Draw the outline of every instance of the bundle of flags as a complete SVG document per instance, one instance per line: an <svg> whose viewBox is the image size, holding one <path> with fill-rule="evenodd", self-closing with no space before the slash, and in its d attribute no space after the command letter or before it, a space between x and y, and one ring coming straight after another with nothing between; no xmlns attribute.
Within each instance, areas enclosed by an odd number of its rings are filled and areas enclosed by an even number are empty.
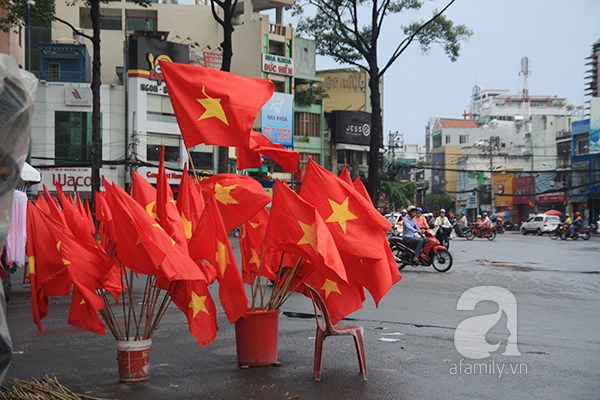
<svg viewBox="0 0 600 400"><path fill-rule="evenodd" d="M217 335L216 305L207 288L217 280L220 303L231 324L243 316L256 298L254 291L250 303L243 282L252 285L264 278L277 282L274 288L281 289L278 305L287 298L290 290L303 291L303 282L310 283L320 291L335 323L362 306L367 288L377 305L392 285L401 279L385 237L391 224L374 209L360 180L352 181L346 169L339 178L309 159L301 191L299 195L281 182L276 183L273 197L265 193L261 184L252 178L231 174L221 174L195 182L184 168L176 203L165 172L163 148L155 187L134 171L132 178L132 196L113 183L105 185L106 192L96 192L95 222L87 202L66 195L58 184L54 198L44 186L44 194L28 205L28 231L27 254L29 258L33 319L41 331L43 318L48 314L48 297L72 295L69 324L103 335L107 325L116 338L120 332L110 308L134 289L126 278L139 274L153 277L150 289L167 291L171 300L186 315L190 331L202 346L209 344ZM220 71L181 64L160 62L184 141L188 148L201 143L238 148L238 168L259 167L265 154L290 172L297 170L299 154L272 143L264 136L251 129L257 113L273 93L273 83L265 79L251 79ZM235 259L227 233L240 226L241 273Z"/></svg>

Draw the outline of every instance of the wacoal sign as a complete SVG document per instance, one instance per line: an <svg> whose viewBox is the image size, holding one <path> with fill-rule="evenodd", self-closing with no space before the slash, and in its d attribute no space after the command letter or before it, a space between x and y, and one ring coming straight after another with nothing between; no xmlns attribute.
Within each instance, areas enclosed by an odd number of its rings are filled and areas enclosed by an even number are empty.
<svg viewBox="0 0 600 400"><path fill-rule="evenodd" d="M92 106L92 92L91 88L75 87L65 87L65 105L72 106Z"/></svg>

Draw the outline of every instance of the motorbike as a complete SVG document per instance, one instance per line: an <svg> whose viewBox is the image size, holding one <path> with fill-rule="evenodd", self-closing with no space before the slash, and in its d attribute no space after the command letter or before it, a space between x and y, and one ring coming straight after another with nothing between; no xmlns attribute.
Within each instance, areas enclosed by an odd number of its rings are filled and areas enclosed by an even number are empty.
<svg viewBox="0 0 600 400"><path fill-rule="evenodd" d="M496 230L497 234L504 234L505 230L504 223L501 219L498 219L498 221L496 224Z"/></svg>
<svg viewBox="0 0 600 400"><path fill-rule="evenodd" d="M491 241L496 238L496 228L486 228L482 230L478 229L476 226L472 225L470 229L466 230L464 233L467 240L472 240L476 237L485 238Z"/></svg>
<svg viewBox="0 0 600 400"><path fill-rule="evenodd" d="M464 231L468 229L469 228L464 228L457 222L453 225L453 229L457 237L465 237L464 232Z"/></svg>
<svg viewBox="0 0 600 400"><path fill-rule="evenodd" d="M574 240L581 238L584 240L589 240L591 236L591 231L589 226L583 226L575 230L574 234L571 237L571 229L570 231L571 226L568 224L560 224L561 228L560 229L559 236L561 240L565 240L570 237ZM552 234L554 232L554 231L550 233Z"/></svg>
<svg viewBox="0 0 600 400"><path fill-rule="evenodd" d="M446 272L452 267L453 259L450 253L437 239L433 234L431 229L424 230L426 241L416 263L413 259L415 256L415 249L410 245L402 240L402 238L394 237L388 237L389 244L399 269L402 270L405 266L410 265L414 267L421 266L431 266L439 272Z"/></svg>
<svg viewBox="0 0 600 400"><path fill-rule="evenodd" d="M452 228L446 227L447 228L441 227L440 227L436 235L436 237L440 243L440 244L446 248L446 250L449 250L450 244L450 237L452 230Z"/></svg>

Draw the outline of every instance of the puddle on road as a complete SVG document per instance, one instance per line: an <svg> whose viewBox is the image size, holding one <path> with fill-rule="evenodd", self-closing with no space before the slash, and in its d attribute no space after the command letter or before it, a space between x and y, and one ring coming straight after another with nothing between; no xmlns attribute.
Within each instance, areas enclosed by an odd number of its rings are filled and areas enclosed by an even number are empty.
<svg viewBox="0 0 600 400"><path fill-rule="evenodd" d="M519 265L506 262L502 261L494 261L482 259L474 260L482 265L487 266L491 266L497 268L507 269L512 271L527 272L537 271L542 272L553 272L570 273L591 274L595 274L600 275L600 271L576 271L566 270L548 269L536 268L529 266ZM527 264L536 264L530 262Z"/></svg>

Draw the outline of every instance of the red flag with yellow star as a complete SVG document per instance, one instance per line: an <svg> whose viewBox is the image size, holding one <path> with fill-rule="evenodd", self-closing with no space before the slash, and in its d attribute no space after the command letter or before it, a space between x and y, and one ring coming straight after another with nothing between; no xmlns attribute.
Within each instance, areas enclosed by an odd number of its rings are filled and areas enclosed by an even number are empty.
<svg viewBox="0 0 600 400"><path fill-rule="evenodd" d="M275 186L272 206L265 241L265 245L306 258L316 267L317 271L325 276L329 276L333 273L336 277L345 282L347 281L346 271L333 238L315 207L301 198L284 183L277 180Z"/></svg>
<svg viewBox="0 0 600 400"><path fill-rule="evenodd" d="M135 170L132 173L132 197L143 207L150 217L157 220L156 207L156 202L157 196L156 189L143 177Z"/></svg>
<svg viewBox="0 0 600 400"><path fill-rule="evenodd" d="M83 207L79 209L76 207L71 197L66 196L59 181L54 183L57 190L58 198L61 204L66 225L75 236L91 243L95 241L95 239L91 234L89 223Z"/></svg>
<svg viewBox="0 0 600 400"><path fill-rule="evenodd" d="M388 228L384 233L376 220L378 211L352 187L310 159L309 160L301 189L300 196L316 207L323 218L335 241L340 252L357 255L357 257L379 259L384 258L385 254L381 244L381 240L392 225L388 222Z"/></svg>
<svg viewBox="0 0 600 400"><path fill-rule="evenodd" d="M71 304L67 323L69 324L91 332L103 335L105 334L106 329L105 325L94 308L89 306L78 287L74 287L71 299Z"/></svg>
<svg viewBox="0 0 600 400"><path fill-rule="evenodd" d="M237 148L237 169L240 170L248 168L258 168L262 166L262 159L261 155L268 157L288 172L297 172L299 160L299 152L291 150L287 150L284 146L278 143L273 143L265 136L258 132L252 131L250 135L250 148Z"/></svg>
<svg viewBox="0 0 600 400"><path fill-rule="evenodd" d="M205 205L204 200L201 194L197 189L193 180L188 173L187 164L186 162L181 178L176 206L180 214L186 238L189 240L191 237L194 229L197 225Z"/></svg>
<svg viewBox="0 0 600 400"><path fill-rule="evenodd" d="M162 145L157 179L156 198L156 208L157 220L169 236L173 238L176 243L185 251L187 251L187 239L179 212L175 204L173 193L167 178L164 162L164 153L165 149Z"/></svg>
<svg viewBox="0 0 600 400"><path fill-rule="evenodd" d="M243 283L227 233L223 224L215 198L210 196L206 201L206 207L189 243L190 256L196 260L207 260L216 270L219 283L219 295L221 303L230 323L234 323L247 311L248 301Z"/></svg>
<svg viewBox="0 0 600 400"><path fill-rule="evenodd" d="M263 255L263 247L269 216L269 211L264 208L241 226L239 239L242 263L242 275L245 283L252 284L254 280L259 274L271 280L275 280L276 276L266 261L261 267L261 258L267 260L269 256L268 254Z"/></svg>
<svg viewBox="0 0 600 400"><path fill-rule="evenodd" d="M211 145L249 148L250 134L258 113L266 102L271 98L274 91L274 83L268 79L247 78L229 72L172 62L159 62L165 79L170 99L187 149L202 143Z"/></svg>
<svg viewBox="0 0 600 400"><path fill-rule="evenodd" d="M185 314L188 321L189 329L200 345L204 347L211 343L216 337L218 328L216 317L216 307L205 282L201 281L187 280L178 280L172 285L169 291L171 299L177 306Z"/></svg>
<svg viewBox="0 0 600 400"><path fill-rule="evenodd" d="M117 236L117 258L130 269L135 272L167 279L168 281L185 279L206 280L204 275L189 256L164 230L156 221L149 216L142 206L116 185L106 185L108 203L112 212Z"/></svg>
<svg viewBox="0 0 600 400"><path fill-rule="evenodd" d="M368 201L370 201L370 197L368 192L360 177L357 177L353 183L353 186L357 192L358 192Z"/></svg>
<svg viewBox="0 0 600 400"><path fill-rule="evenodd" d="M251 177L232 174L218 174L203 180L199 183L205 200L207 203L209 198L214 198L217 202L218 207L226 230L228 232L241 225L248 220L268 204L272 200L271 196L266 193L260 182Z"/></svg>
<svg viewBox="0 0 600 400"><path fill-rule="evenodd" d="M101 192L96 192L96 200L95 204L96 214L96 218L99 223L98 231L101 238L101 243L106 249L109 243L115 243L117 239L113 221L112 214L108 206L105 193Z"/></svg>
<svg viewBox="0 0 600 400"><path fill-rule="evenodd" d="M352 181L350 174L347 167L347 163L346 165L345 163L342 171L339 176L341 180L351 185L353 184Z"/></svg>
<svg viewBox="0 0 600 400"><path fill-rule="evenodd" d="M349 278L349 284L331 279L326 278L316 273L312 273L304 278L304 282L308 283L315 287L320 293L326 304L333 324L336 324L345 317L362 308L365 298L365 294L361 285L356 282L351 278ZM303 284L297 289L302 292L308 297L308 292L304 292L305 290Z"/></svg>

